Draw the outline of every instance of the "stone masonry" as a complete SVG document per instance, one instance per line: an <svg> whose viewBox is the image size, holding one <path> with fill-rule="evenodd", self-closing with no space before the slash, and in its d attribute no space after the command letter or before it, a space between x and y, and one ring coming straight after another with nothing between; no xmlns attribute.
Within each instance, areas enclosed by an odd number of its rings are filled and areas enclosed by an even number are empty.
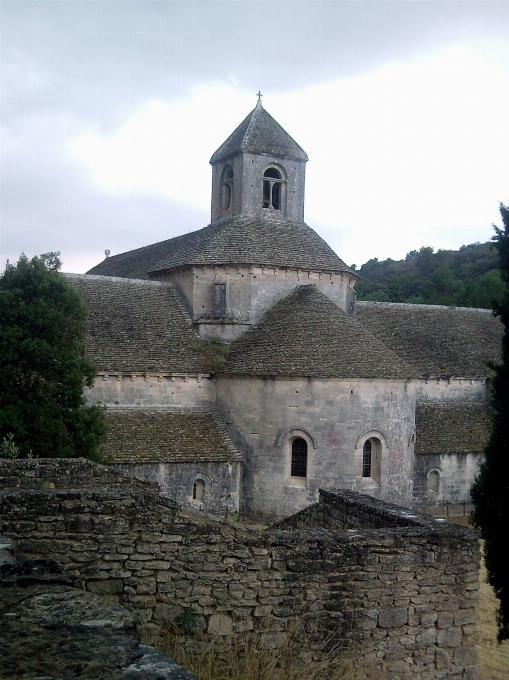
<svg viewBox="0 0 509 680"><path fill-rule="evenodd" d="M79 579L88 592L118 597L123 605L138 612L152 630L183 612L192 614L194 628L212 636L232 637L241 632L260 630L268 647L284 646L289 632L297 633L304 649L318 657L325 643L360 646L363 659L381 664L392 678L427 680L476 678L476 613L479 555L476 533L350 491L322 492L319 503L264 531L216 520L201 513L183 513L175 503L162 499L155 484L133 480L85 460L0 461L0 530L14 541L18 555L27 558L53 557Z"/></svg>
<svg viewBox="0 0 509 680"><path fill-rule="evenodd" d="M65 680L78 677L84 680L198 680L195 675L189 673L155 649L139 642L133 614L114 602L106 602L105 598L79 589L79 578L64 574L61 565L50 559L15 561L12 556L12 542L0 535L0 649L0 677L32 680Z"/></svg>

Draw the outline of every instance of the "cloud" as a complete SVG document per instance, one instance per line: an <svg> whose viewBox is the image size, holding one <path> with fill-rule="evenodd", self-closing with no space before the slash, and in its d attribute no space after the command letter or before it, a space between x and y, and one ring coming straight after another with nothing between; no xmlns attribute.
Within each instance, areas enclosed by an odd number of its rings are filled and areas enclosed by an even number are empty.
<svg viewBox="0 0 509 680"><path fill-rule="evenodd" d="M346 259L361 261L360 231L365 255L387 253L395 233L399 249L411 241L410 234L429 244L428 236L445 241L441 227L455 233L462 219L471 228L487 215L486 204L506 197L507 175L503 162L508 128L503 118L508 67L505 33L509 17L508 2L410 2L234 1L188 2L103 0L35 2L21 0L1 3L2 131L2 210L0 228L1 259L61 248L65 265L100 258L105 247L115 252L204 226L207 222L210 184L209 157L254 105L254 93L261 87L267 108L310 153L306 216ZM468 52L468 64L455 65L438 61L434 70L422 64L458 45ZM492 77L496 70L481 59L482 74L475 55L489 55L500 64L498 84ZM442 126L444 101L450 108L449 136ZM453 194L452 177L462 187L448 203L444 198ZM469 134L476 142L464 144Z"/></svg>

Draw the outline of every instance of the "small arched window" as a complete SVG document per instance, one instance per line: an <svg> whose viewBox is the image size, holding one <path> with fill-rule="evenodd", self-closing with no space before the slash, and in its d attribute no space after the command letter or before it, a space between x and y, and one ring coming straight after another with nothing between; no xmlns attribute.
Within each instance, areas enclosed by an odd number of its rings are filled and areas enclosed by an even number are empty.
<svg viewBox="0 0 509 680"><path fill-rule="evenodd" d="M206 487L205 482L201 479L196 479L193 484L193 491L192 496L193 500L198 502L203 501L205 493L205 489Z"/></svg>
<svg viewBox="0 0 509 680"><path fill-rule="evenodd" d="M363 449L363 466L362 477L371 477L371 459L372 447L371 442L368 438L364 444Z"/></svg>
<svg viewBox="0 0 509 680"><path fill-rule="evenodd" d="M282 197L283 177L281 172L277 168L271 167L264 171L263 188L263 208L267 209L282 210Z"/></svg>
<svg viewBox="0 0 509 680"><path fill-rule="evenodd" d="M231 214L233 191L233 168L228 164L222 171L221 182L221 209L223 215Z"/></svg>
<svg viewBox="0 0 509 680"><path fill-rule="evenodd" d="M374 436L365 441L363 447L362 470L362 478L372 478L377 484L381 484L382 445L380 440Z"/></svg>
<svg viewBox="0 0 509 680"><path fill-rule="evenodd" d="M440 474L438 470L432 470L428 472L427 481L428 491L434 493L438 493L440 489Z"/></svg>
<svg viewBox="0 0 509 680"><path fill-rule="evenodd" d="M291 476L305 478L307 477L307 469L308 447L307 443L302 437L297 437L292 442L291 472Z"/></svg>

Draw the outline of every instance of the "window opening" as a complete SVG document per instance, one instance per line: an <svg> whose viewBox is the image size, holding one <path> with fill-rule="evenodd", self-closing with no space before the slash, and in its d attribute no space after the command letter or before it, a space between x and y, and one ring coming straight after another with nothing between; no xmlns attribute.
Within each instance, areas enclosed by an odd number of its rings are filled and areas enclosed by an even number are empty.
<svg viewBox="0 0 509 680"><path fill-rule="evenodd" d="M226 283L216 282L214 285L213 313L214 317L224 317L226 314Z"/></svg>
<svg viewBox="0 0 509 680"><path fill-rule="evenodd" d="M292 477L307 477L307 457L308 447L307 443L304 439L299 437L293 440L292 445L291 474Z"/></svg>
<svg viewBox="0 0 509 680"><path fill-rule="evenodd" d="M221 208L224 215L232 211L231 210L233 189L233 171L232 167L228 165L223 170L221 184Z"/></svg>
<svg viewBox="0 0 509 680"><path fill-rule="evenodd" d="M264 172L263 189L263 208L270 209L281 210L282 202L282 188L283 180L281 172L275 168L269 168Z"/></svg>
<svg viewBox="0 0 509 680"><path fill-rule="evenodd" d="M199 479L194 482L193 487L193 500L199 501L203 501L204 496L205 492L205 481Z"/></svg>
<svg viewBox="0 0 509 680"><path fill-rule="evenodd" d="M381 484L382 447L381 441L377 437L373 437L366 440L363 446L362 476L365 478L372 478L377 484Z"/></svg>
<svg viewBox="0 0 509 680"><path fill-rule="evenodd" d="M362 477L371 477L371 461L372 447L371 442L369 439L364 443L363 450L363 466Z"/></svg>
<svg viewBox="0 0 509 680"><path fill-rule="evenodd" d="M428 473L428 490L435 493L439 493L440 483L440 474L437 470L433 470Z"/></svg>

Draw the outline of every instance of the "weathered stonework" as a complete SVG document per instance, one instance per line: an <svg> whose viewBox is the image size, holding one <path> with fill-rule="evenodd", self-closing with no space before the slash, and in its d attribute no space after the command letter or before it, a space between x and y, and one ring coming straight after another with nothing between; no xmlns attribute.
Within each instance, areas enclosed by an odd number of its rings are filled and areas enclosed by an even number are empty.
<svg viewBox="0 0 509 680"><path fill-rule="evenodd" d="M197 330L203 337L219 337L226 342L230 342L240 336L262 317L265 312L300 285L313 284L339 307L348 312L351 316L355 316L355 293L353 287L356 278L349 272L333 272L307 268L263 266L239 264L226 266L207 266L177 269L165 274L163 280L170 282L178 288L185 299ZM226 307L224 316L217 316L214 312L214 285L217 281L226 285Z"/></svg>
<svg viewBox="0 0 509 680"><path fill-rule="evenodd" d="M144 429L114 441L115 461L142 478L158 480L163 492L187 504L195 475L210 476L210 493L200 506L206 511L228 511L236 505L225 501L228 492L239 498L245 512L281 517L316 501L319 486L353 489L390 501L429 508L449 504L468 504L470 487L478 468L489 424L484 407L488 364L499 356L502 326L489 310L426 305L367 302L357 304L354 286L358 276L304 220L306 153L259 103L212 156L211 223L205 228L107 258L84 276L69 275L69 280L82 294L91 314L87 350L100 373L87 399L115 407L221 409L244 463L244 472L237 490L225 483L241 478L211 457L199 459L208 469L197 469L195 451L176 468L148 439L146 449L154 451L151 459L132 460L131 439L143 436ZM288 480L289 439L277 444L284 432L308 444L309 468ZM185 442L176 437L174 447L184 449ZM473 416L472 400L482 405Z"/></svg>
<svg viewBox="0 0 509 680"><path fill-rule="evenodd" d="M476 678L476 613L479 553L476 533L350 492L322 492L320 502L264 532L194 514L180 512L176 504L162 500L155 485L125 478L115 472L82 460L43 460L39 461L1 461L0 470L2 531L14 540L19 554L32 558L51 555L81 580L90 593L114 595L149 621L153 627L175 617L184 608L192 608L195 627L214 636L233 637L239 631L262 630L271 636L271 645L284 645L288 631L296 630L310 653L318 654L325 640L362 647L364 656L382 664L392 678L428 680Z"/></svg>
<svg viewBox="0 0 509 680"><path fill-rule="evenodd" d="M210 374L187 375L162 372L127 372L106 372L100 371L97 376L92 388L86 390L86 395L88 403L100 403L110 406L124 405L129 406L180 406L184 407L195 406L199 407L215 402L215 388L210 378Z"/></svg>
<svg viewBox="0 0 509 680"><path fill-rule="evenodd" d="M411 476L413 465L413 410L415 385L401 381L321 379L284 379L232 377L218 380L218 402L223 405L223 412L233 440L244 454L246 483L243 507L246 514L277 518L289 515L318 500L319 488L341 487L371 494L385 500L409 506L412 498ZM362 476L362 452L364 441L373 435L382 442L381 484ZM297 484L290 477L290 442L296 436L303 437L308 443L308 475L303 483Z"/></svg>
<svg viewBox="0 0 509 680"><path fill-rule="evenodd" d="M0 644L2 651L0 658L0 678L13 678L59 680L77 677L86 680L197 680L194 676L153 648L140 644L132 613L112 601L80 589L78 579L63 572L62 567L52 559L16 561L11 557L12 542L0 535Z"/></svg>

